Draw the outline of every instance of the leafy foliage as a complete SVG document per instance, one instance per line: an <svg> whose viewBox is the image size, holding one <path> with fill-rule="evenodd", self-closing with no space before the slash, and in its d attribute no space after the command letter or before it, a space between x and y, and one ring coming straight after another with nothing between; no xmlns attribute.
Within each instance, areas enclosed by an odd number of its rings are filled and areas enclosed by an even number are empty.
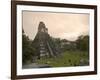
<svg viewBox="0 0 100 80"><path fill-rule="evenodd" d="M89 36L87 35L85 36L81 35L81 37L80 35L76 41L69 41L65 39L55 38L54 38L50 36L50 40L49 38L47 39L49 42L51 47L56 49L53 51L57 52L57 51L62 54L59 56L56 57L58 58L48 58L46 57L42 59L43 58L38 59L40 58L35 58L37 59L37 63L38 63L42 64L41 63L50 65L54 67L63 66L75 66L84 65L88 65L88 61L89 55L88 56L89 44ZM39 49L39 45L40 45L38 41L38 37L36 37L34 41L32 41L28 38L29 37L25 35L24 31L23 29L22 40L22 51L23 51L22 55L23 59L22 60L23 64L32 63L34 58L38 56L40 56Z"/></svg>
<svg viewBox="0 0 100 80"><path fill-rule="evenodd" d="M32 62L32 59L35 54L35 50L31 45L31 40L29 40L28 36L25 35L23 30L22 39L22 52L23 50L22 55L22 60L23 64L25 64L29 61L30 62Z"/></svg>
<svg viewBox="0 0 100 80"><path fill-rule="evenodd" d="M42 58L36 62L39 64L47 64L53 67L61 67L64 66L62 67L75 66L84 66L89 65L88 59L89 61L87 54L87 52L85 51L67 51L65 52L60 56L56 58Z"/></svg>
<svg viewBox="0 0 100 80"><path fill-rule="evenodd" d="M89 36L88 35L86 36L79 36L78 40L76 41L77 45L77 48L83 51L88 51L89 47Z"/></svg>

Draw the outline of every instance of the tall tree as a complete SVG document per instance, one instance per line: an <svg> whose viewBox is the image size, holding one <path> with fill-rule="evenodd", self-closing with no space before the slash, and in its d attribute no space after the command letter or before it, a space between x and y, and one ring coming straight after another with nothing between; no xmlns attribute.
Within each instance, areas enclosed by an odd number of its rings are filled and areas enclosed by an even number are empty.
<svg viewBox="0 0 100 80"><path fill-rule="evenodd" d="M77 48L81 50L87 51L89 48L89 36L87 35L85 36L79 36L79 37L76 42L77 42Z"/></svg>
<svg viewBox="0 0 100 80"><path fill-rule="evenodd" d="M29 37L25 35L24 30L21 32L23 32L22 35L22 60L23 64L26 64L28 61L31 62L33 58L35 51L35 49L31 46L31 42L29 38L27 38Z"/></svg>

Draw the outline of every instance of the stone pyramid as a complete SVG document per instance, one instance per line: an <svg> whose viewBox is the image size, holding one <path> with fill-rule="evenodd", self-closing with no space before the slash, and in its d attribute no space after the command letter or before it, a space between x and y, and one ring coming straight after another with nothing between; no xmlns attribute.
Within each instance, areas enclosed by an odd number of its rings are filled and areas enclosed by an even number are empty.
<svg viewBox="0 0 100 80"><path fill-rule="evenodd" d="M56 48L56 46L54 42L48 33L48 27L47 29L44 23L45 22L40 22L39 24L37 33L32 43L32 46L36 49L36 53L39 59L40 58L44 56L50 57L54 57L57 56L58 52Z"/></svg>

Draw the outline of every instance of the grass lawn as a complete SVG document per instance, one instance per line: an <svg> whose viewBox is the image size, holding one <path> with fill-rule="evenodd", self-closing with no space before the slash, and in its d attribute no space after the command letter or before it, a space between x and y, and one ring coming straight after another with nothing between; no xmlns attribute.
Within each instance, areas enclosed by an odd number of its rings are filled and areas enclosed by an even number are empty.
<svg viewBox="0 0 100 80"><path fill-rule="evenodd" d="M89 60L88 57L88 52L83 51L85 52L79 51L67 51L63 53L62 52L61 56L59 56L55 58L42 58L39 60L37 60L37 63L40 64L47 64L53 67L61 67L74 66L79 66L83 65L81 66L89 65L88 60Z"/></svg>

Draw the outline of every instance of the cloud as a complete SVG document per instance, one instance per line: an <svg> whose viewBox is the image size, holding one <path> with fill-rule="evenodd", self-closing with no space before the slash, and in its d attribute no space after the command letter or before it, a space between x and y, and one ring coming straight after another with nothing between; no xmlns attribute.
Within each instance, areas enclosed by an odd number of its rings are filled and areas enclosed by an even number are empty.
<svg viewBox="0 0 100 80"><path fill-rule="evenodd" d="M63 38L73 41L71 40L76 40L78 36L83 35L85 35L89 33L89 15L87 14L80 14L64 13L57 13L41 12L32 12L24 11L23 14L23 27L25 32L29 37L30 39L34 39L37 32L37 29L40 21L43 21L48 29L48 33L52 36L54 37L58 37L63 39Z"/></svg>

